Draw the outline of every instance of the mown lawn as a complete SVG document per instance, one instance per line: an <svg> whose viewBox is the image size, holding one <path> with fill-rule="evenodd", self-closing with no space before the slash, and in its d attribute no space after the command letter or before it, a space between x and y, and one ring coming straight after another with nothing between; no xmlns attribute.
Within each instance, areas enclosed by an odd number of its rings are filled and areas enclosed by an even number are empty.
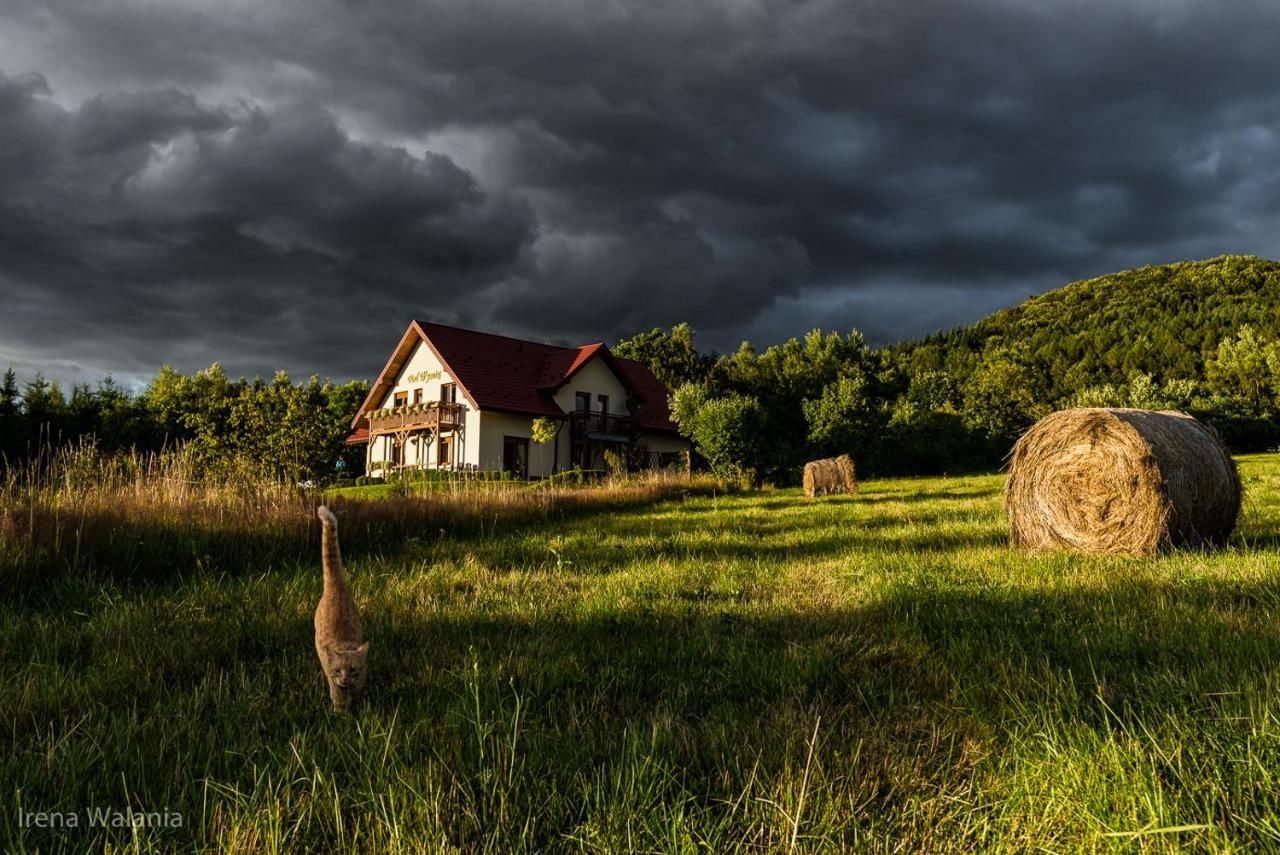
<svg viewBox="0 0 1280 855"><path fill-rule="evenodd" d="M48 595L0 604L1 850L416 851L1258 851L1280 846L1280 456L1242 458L1248 500L1241 531L1228 553L1139 560L1022 555L1007 548L998 476L865 482L861 495L806 502L795 490L695 497L552 523L481 527L462 537L424 528L421 538L351 555L348 564L373 650L368 699L355 715L331 715L311 640L311 615L320 587L319 562L212 576L177 567L172 584L99 583L78 575L51 582ZM89 806L181 812L182 828L86 829ZM28 811L80 813L80 828L34 829Z"/></svg>

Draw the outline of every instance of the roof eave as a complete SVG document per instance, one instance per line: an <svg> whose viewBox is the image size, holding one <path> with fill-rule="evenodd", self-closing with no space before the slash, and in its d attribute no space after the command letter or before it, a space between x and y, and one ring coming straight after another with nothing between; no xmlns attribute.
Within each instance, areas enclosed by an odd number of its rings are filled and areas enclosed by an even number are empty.
<svg viewBox="0 0 1280 855"><path fill-rule="evenodd" d="M358 427L362 418L377 400L380 400L385 391L379 394L379 390L401 351L410 339L411 334L416 332L420 337L421 331L415 321L410 324L402 335L401 339L377 377L368 394L362 403L351 423L353 429Z"/></svg>
<svg viewBox="0 0 1280 855"><path fill-rule="evenodd" d="M412 352L411 347L406 349L415 333L419 342L426 344L433 354L457 385L473 408L480 410L476 401L458 374L449 364L431 341L429 337L417 320L413 320L407 328L400 341L379 374L365 399L351 423L353 430L359 426L360 421L373 405L387 393L383 386L388 374L399 359L406 360Z"/></svg>

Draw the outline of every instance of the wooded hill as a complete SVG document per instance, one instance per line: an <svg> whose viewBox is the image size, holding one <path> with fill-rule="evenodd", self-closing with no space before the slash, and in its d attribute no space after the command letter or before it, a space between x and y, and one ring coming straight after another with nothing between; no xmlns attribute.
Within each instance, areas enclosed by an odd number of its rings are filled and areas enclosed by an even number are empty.
<svg viewBox="0 0 1280 855"><path fill-rule="evenodd" d="M1067 285L993 314L969 326L888 348L896 362L913 375L925 370L943 370L962 383L984 359L1008 349L1046 384L1041 392L1047 401L1059 401L1088 387L1124 383L1137 374L1151 374L1157 381L1206 378L1206 365L1216 357L1220 342L1235 336L1241 327L1251 326L1265 338L1273 338L1280 327L1280 262L1249 256L1224 256L1208 260L1137 268Z"/></svg>

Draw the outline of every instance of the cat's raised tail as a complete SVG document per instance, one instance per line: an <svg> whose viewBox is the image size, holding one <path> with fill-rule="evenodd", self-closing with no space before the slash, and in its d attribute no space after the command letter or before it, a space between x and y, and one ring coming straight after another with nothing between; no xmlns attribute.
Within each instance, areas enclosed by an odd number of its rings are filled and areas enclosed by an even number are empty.
<svg viewBox="0 0 1280 855"><path fill-rule="evenodd" d="M328 590L332 587L339 590L345 589L346 577L340 553L337 530L337 518L325 505L317 508L317 513L322 525L322 559L325 589Z"/></svg>

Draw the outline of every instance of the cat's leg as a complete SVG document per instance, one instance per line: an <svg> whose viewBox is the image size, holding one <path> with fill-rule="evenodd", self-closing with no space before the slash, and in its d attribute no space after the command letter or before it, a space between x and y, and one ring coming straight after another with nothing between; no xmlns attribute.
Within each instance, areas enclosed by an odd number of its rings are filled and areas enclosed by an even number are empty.
<svg viewBox="0 0 1280 855"><path fill-rule="evenodd" d="M346 711L350 706L350 694L337 686L332 680L328 681L331 702L335 711Z"/></svg>

